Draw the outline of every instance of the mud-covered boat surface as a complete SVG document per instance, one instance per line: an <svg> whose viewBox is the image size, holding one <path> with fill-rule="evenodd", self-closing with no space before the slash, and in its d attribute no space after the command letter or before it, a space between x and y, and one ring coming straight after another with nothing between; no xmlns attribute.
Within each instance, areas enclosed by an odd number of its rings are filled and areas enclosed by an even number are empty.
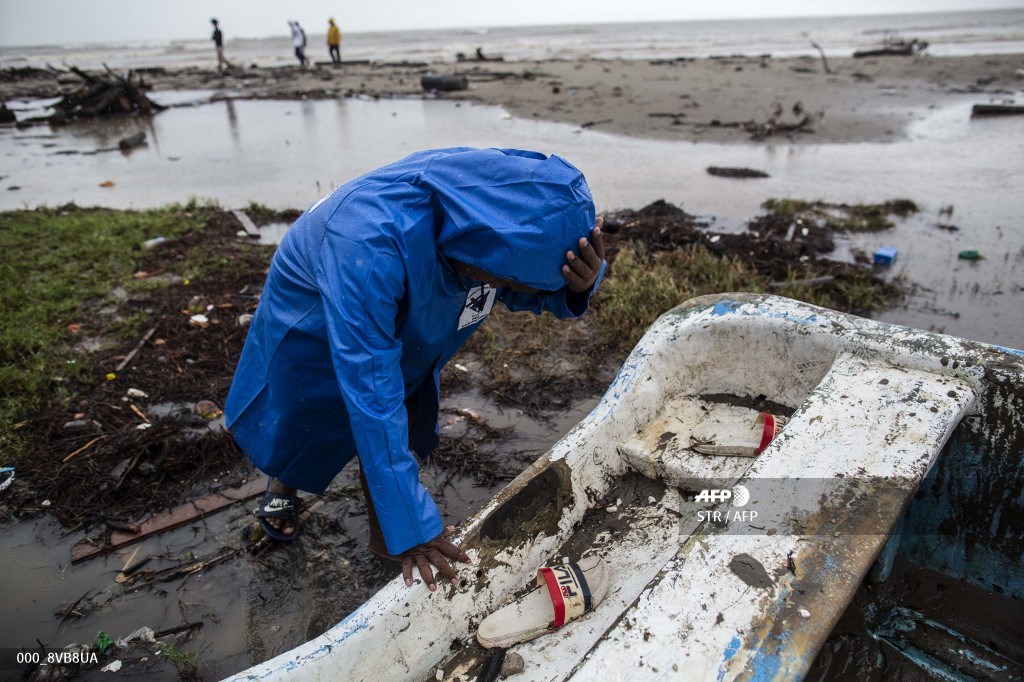
<svg viewBox="0 0 1024 682"><path fill-rule="evenodd" d="M168 283L146 295L129 295L111 310L96 308L96 320L110 322L132 313L148 312L149 327L156 330L117 379L67 387L75 399L53 405L20 426L33 452L19 464L16 483L5 492L0 512L8 521L1 553L10 581L12 605L0 615L0 631L12 634L11 645L58 650L72 643L95 645L99 630L116 639L145 626L158 632L189 626L162 639L181 657L155 656L156 646L136 645L124 668L166 673L179 667L210 677L224 676L287 651L338 622L396 574L397 567L381 563L365 550L365 510L351 468L338 477L306 524L304 536L297 544L250 553L251 500L75 566L69 565L69 547L83 538L102 546L112 529L135 525L151 515L256 476L217 418L196 414L200 400L222 406L246 332L237 319L255 310L271 251L236 236L238 224L224 211L213 228L162 244L140 258L139 271L158 272ZM464 520L588 413L624 358L630 340L610 338L600 319L604 299L595 299L593 316L560 325L549 319L497 312L443 373L440 449L422 469L425 482L449 522ZM700 245L716 258L740 260L764 278L833 274L836 298L858 312L862 301L843 297L850 282L874 282L891 296L897 288L858 265L832 262L811 243L799 239L777 246L766 232L709 237L698 220L661 201L640 211L624 211L609 218L607 232L612 270L622 249L657 255ZM226 265L188 283L175 278L175 265L187 251L199 249L223 256ZM100 334L79 352L93 353L105 372L136 348L137 341L113 341ZM480 547L498 551L508 535L495 526ZM295 215L250 211L257 225L286 220ZM749 406L775 410L772 396L754 396ZM205 327L189 323L191 315L202 308L210 321ZM125 567L134 569L124 582L114 581Z"/></svg>

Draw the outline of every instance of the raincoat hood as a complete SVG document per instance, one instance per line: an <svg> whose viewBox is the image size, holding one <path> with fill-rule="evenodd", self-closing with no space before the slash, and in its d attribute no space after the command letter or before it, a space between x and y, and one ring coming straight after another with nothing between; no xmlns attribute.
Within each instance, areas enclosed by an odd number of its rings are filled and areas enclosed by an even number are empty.
<svg viewBox="0 0 1024 682"><path fill-rule="evenodd" d="M437 241L440 252L447 258L475 266L493 275L544 291L556 291L566 286L561 269L569 250L578 252L579 238L589 237L595 221L595 209L590 190L582 173L571 164L557 156L513 149L467 149L434 157L424 170L421 180L434 194L444 215Z"/></svg>

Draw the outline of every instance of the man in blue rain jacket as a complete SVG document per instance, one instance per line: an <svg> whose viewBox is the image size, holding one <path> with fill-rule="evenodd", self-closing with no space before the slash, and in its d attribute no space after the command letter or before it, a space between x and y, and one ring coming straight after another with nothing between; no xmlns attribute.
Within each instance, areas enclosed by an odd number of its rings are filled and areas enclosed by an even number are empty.
<svg viewBox="0 0 1024 682"><path fill-rule="evenodd" d="M428 456L436 446L440 371L499 301L513 311L550 312L561 319L582 315L605 270L603 241L591 194L582 173L561 158L518 150L455 148L420 152L347 183L308 209L286 234L275 255L225 406L229 427L255 465L273 479L257 515L268 534L281 541L298 535L298 490L320 494L351 459L358 456L370 514L371 550L401 561L407 584L411 585L414 563L431 589L436 589L430 563L446 578L456 577L447 559L469 560L451 541L434 502L419 480L416 455Z"/></svg>

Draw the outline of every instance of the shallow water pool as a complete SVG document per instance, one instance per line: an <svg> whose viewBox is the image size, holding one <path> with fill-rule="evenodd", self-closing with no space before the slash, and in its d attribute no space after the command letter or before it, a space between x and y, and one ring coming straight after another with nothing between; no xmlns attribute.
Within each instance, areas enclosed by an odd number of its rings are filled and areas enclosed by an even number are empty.
<svg viewBox="0 0 1024 682"><path fill-rule="evenodd" d="M213 199L230 208L256 201L278 208L304 207L349 179L419 149L459 145L520 147L561 154L587 174L600 210L640 207L661 197L699 215L715 216L717 229L736 229L755 214L766 197L788 197L856 203L907 197L919 203L923 212L888 233L858 236L853 244L871 253L880 245L896 246L900 253L892 273L903 274L920 287L906 306L880 316L886 320L1016 347L1024 346L1024 194L1024 130L1017 119L970 120L970 96L909 123L898 141L884 143L822 144L775 142L764 144L689 143L617 136L564 124L514 118L500 108L431 100L208 101L204 92L154 94L179 105L147 121L125 120L75 124L60 128L0 129L0 210L68 202L126 208L151 207L195 197ZM708 176L708 165L758 167L772 176L762 180L737 180ZM127 153L95 150L115 147L119 139L139 130L147 132L148 145ZM986 258L974 264L957 260L958 251L978 249ZM939 222L956 224L960 231L948 232L935 226ZM939 209L953 205L952 217L938 216Z"/></svg>

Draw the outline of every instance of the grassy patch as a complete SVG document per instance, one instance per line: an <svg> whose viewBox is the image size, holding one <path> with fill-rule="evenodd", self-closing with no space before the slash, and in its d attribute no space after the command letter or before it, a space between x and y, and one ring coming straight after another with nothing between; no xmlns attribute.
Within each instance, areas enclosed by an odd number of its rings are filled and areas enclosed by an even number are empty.
<svg viewBox="0 0 1024 682"><path fill-rule="evenodd" d="M891 216L903 218L919 211L919 207L912 201L907 199L893 199L880 204L838 204L821 201L808 201L785 199L770 199L763 203L762 207L771 214L812 223L827 229L839 232L869 232L886 230L894 227Z"/></svg>
<svg viewBox="0 0 1024 682"><path fill-rule="evenodd" d="M46 404L71 399L70 382L87 383L95 379L92 360L88 353L69 353L69 348L82 338L112 333L136 337L145 326L145 315L139 312L119 317L113 292L119 285L127 291L160 285L134 283L131 276L147 252L141 244L158 235L171 240L205 228L214 213L214 207L192 203L139 212L80 208L72 206L0 213L0 308L5 316L0 332L0 452L16 457L23 447L15 426ZM185 264L182 270L200 272L209 264Z"/></svg>
<svg viewBox="0 0 1024 682"><path fill-rule="evenodd" d="M608 343L626 349L633 347L654 320L664 312L694 296L731 291L764 291L767 281L753 270L734 258L716 256L700 245L691 245L674 250L647 254L642 246L629 245L620 250L612 266L607 279L601 286L595 307L595 321Z"/></svg>

